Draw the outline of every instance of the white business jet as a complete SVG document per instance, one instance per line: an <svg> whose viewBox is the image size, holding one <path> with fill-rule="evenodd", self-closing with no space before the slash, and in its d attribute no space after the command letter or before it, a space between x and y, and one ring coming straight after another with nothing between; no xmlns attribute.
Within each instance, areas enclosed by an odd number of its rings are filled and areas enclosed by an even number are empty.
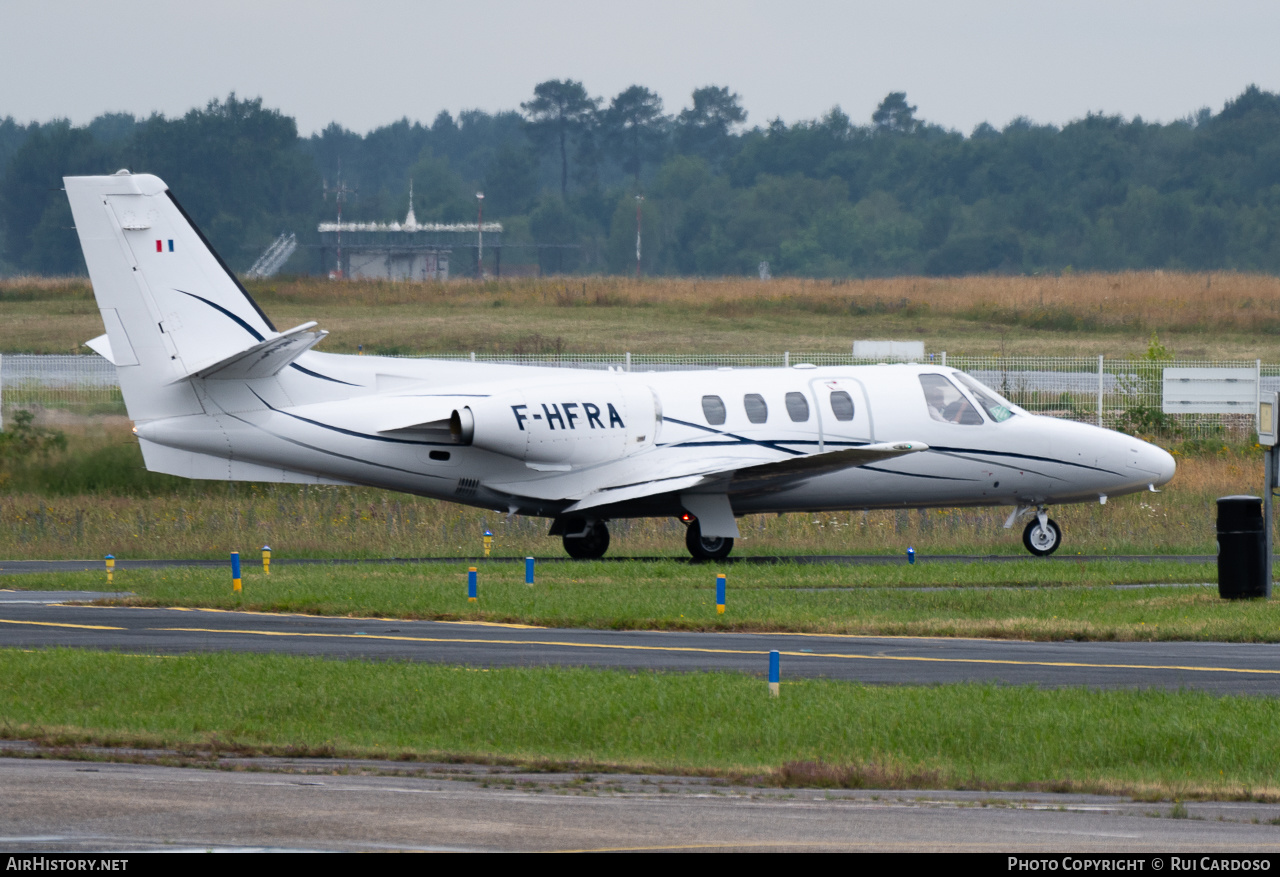
<svg viewBox="0 0 1280 877"><path fill-rule="evenodd" d="M519 514L548 517L571 557L596 558L607 552L609 519L675 515L687 524L686 546L696 559L724 558L739 534L735 518L747 514L850 509L1012 505L1006 527L1029 514L1023 542L1034 555L1049 555L1061 545L1061 530L1045 511L1050 504L1091 501L1157 487L1173 478L1174 459L1158 447L1112 431L1028 413L963 373L939 366L903 365L631 373L326 354L311 349L326 335L312 321L280 333L253 301L158 177L121 171L113 175L64 179L106 333L88 345L117 366L123 396L149 470L198 479L373 486Z"/></svg>

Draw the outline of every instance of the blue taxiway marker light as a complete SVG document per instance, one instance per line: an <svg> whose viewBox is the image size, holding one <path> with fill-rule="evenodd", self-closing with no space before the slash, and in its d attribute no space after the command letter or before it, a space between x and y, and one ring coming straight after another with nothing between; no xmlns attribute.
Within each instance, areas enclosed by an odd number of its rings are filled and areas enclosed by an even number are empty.
<svg viewBox="0 0 1280 877"><path fill-rule="evenodd" d="M231 552L230 556L231 560L233 587L234 592L242 592L242 585L240 561L240 557L238 552Z"/></svg>
<svg viewBox="0 0 1280 877"><path fill-rule="evenodd" d="M468 571L468 602L476 602L478 598L478 572L476 567L470 567Z"/></svg>
<svg viewBox="0 0 1280 877"><path fill-rule="evenodd" d="M717 614L724 614L726 606L726 576L723 574L718 574L716 580L716 604Z"/></svg>
<svg viewBox="0 0 1280 877"><path fill-rule="evenodd" d="M532 557L525 557L525 581L526 585L533 585L535 582L535 559Z"/></svg>
<svg viewBox="0 0 1280 877"><path fill-rule="evenodd" d="M779 695L780 682L780 654L776 649L769 652L769 689L770 695L776 697Z"/></svg>
<svg viewBox="0 0 1280 877"><path fill-rule="evenodd" d="M271 549L269 545L264 545L262 549L262 558L264 575L269 575L270 571Z"/></svg>
<svg viewBox="0 0 1280 877"><path fill-rule="evenodd" d="M109 554L104 557L105 562L107 579L107 583L110 584L113 582L113 574L115 562L114 555Z"/></svg>
<svg viewBox="0 0 1280 877"><path fill-rule="evenodd" d="M916 553L913 547L909 546L907 550L907 558L909 564L914 564L916 559Z"/></svg>
<svg viewBox="0 0 1280 877"><path fill-rule="evenodd" d="M489 558L493 539L492 530L486 529L483 534L483 542L484 556Z"/></svg>

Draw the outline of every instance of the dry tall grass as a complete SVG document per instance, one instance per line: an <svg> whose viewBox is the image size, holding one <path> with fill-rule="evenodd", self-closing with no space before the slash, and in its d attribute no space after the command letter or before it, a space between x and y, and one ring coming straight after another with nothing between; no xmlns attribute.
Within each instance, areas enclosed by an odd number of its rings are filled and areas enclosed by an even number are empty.
<svg viewBox="0 0 1280 877"><path fill-rule="evenodd" d="M1032 277L979 276L955 278L905 277L857 280L823 280L780 278L765 282L744 278L713 279L593 277L411 283L368 281L337 283L307 278L252 284L255 293L282 301L372 306L395 304L491 305L496 297L514 306L671 306L716 312L737 307L807 309L822 312L902 312L1014 322L1034 321L1037 315L1070 315L1086 326L1191 331L1229 328L1247 331L1280 326L1280 277L1229 272L1204 274L1153 271Z"/></svg>
<svg viewBox="0 0 1280 877"><path fill-rule="evenodd" d="M1068 314L1092 326L1191 331L1226 329L1254 331L1280 326L1280 278L1260 274L1151 272L1090 273L1029 277L976 276L953 278L904 277L852 280L717 278L553 277L441 282L335 281L305 277L250 281L247 286L261 301L318 305L374 307L399 304L458 307L489 306L497 299L510 306L609 307L674 307L715 312L734 307L805 309L824 311L902 312L1015 321L1033 320L1037 313ZM0 302L33 299L84 299L92 294L85 278L23 277L0 280Z"/></svg>
<svg viewBox="0 0 1280 877"><path fill-rule="evenodd" d="M556 348L574 353L625 350L668 354L695 348L717 352L765 350L845 350L852 337L887 337L876 332L930 338L930 348L975 353L999 351L1006 342L1023 347L1016 352L1087 352L1117 356L1137 352L1150 333L1184 335L1176 352L1188 356L1264 356L1280 348L1280 277L1234 273L1192 274L1156 271L1033 277L900 278L853 280L682 278L563 277L434 282L336 282L315 278L279 278L248 283L249 290L280 325L316 318L334 333L324 347L335 352L364 347L405 352L502 351ZM61 352L102 331L86 280L71 278L17 278L0 281L0 350Z"/></svg>

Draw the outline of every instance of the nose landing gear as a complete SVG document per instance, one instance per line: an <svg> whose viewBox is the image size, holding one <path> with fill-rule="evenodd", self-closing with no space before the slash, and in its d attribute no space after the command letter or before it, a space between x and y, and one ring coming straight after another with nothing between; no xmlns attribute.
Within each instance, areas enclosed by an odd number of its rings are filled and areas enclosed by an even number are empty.
<svg viewBox="0 0 1280 877"><path fill-rule="evenodd" d="M1061 528L1042 511L1028 523L1023 533L1023 539L1024 545L1031 554L1038 556L1047 556L1053 554L1061 544L1062 538Z"/></svg>
<svg viewBox="0 0 1280 877"><path fill-rule="evenodd" d="M1062 531L1058 524L1047 516L1047 511L1044 505L1039 505L1032 520L1026 526L1023 533L1023 542L1028 551L1036 556L1047 556L1052 554L1060 547L1062 540ZM1011 528L1017 519L1033 509L1030 505L1015 506L1004 525L1005 530Z"/></svg>

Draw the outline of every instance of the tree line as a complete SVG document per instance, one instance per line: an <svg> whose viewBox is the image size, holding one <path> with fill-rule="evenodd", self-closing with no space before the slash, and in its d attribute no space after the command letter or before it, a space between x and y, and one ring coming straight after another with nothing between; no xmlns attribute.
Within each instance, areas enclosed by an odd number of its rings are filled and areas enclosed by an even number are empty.
<svg viewBox="0 0 1280 877"><path fill-rule="evenodd" d="M1097 114L1056 127L1019 118L1000 129L982 123L967 135L929 123L900 91L887 95L866 123L856 123L837 107L818 119L750 126L739 96L726 87L699 87L682 110L668 114L659 95L637 84L608 100L591 95L580 81L541 82L517 111L441 113L428 125L404 119L360 135L335 123L304 138L290 116L234 94L174 118L107 113L80 127L63 120L25 124L0 118L0 273L70 274L84 271L60 179L69 174L111 172L120 167L159 174L234 268L243 269L282 231L295 231L303 244L317 244L316 223L334 218L338 186L345 188L344 219L382 221L404 218L412 180L415 215L421 221L471 221L483 190L485 216L505 223L504 243L556 245L520 250L545 272L623 273L634 271L637 199L641 202L645 273L713 276L752 274L767 260L773 273L820 277L1062 272L1072 270L1176 269L1280 272L1280 96L1251 86L1214 113L1207 108L1169 124ZM317 249L303 246L285 269L301 273L321 271Z"/></svg>

